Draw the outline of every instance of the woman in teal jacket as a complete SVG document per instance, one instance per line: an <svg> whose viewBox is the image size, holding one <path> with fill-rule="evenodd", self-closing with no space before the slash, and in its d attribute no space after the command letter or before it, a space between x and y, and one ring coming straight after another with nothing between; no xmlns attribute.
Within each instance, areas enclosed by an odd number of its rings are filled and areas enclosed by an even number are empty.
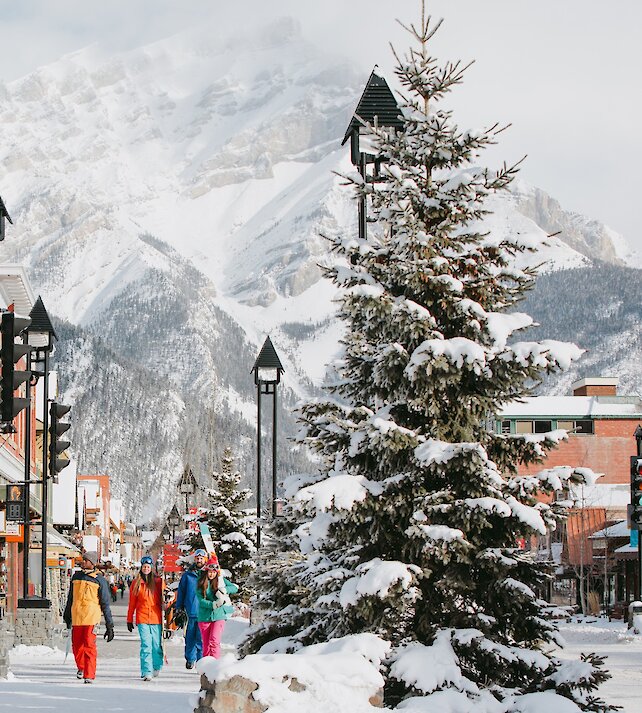
<svg viewBox="0 0 642 713"><path fill-rule="evenodd" d="M220 657L220 644L226 620L230 618L233 612L233 608L229 595L238 592L238 587L224 578L221 574L218 559L214 557L209 560L207 564L200 573L196 588L196 593L198 604L198 625L202 638L203 656Z"/></svg>

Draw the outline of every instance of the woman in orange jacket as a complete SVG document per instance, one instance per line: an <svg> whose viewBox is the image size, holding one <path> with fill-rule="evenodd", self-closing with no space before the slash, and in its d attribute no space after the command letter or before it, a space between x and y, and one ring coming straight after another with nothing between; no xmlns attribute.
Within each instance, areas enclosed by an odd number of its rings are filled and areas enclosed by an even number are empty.
<svg viewBox="0 0 642 713"><path fill-rule="evenodd" d="M141 559L141 570L131 585L127 618L127 627L129 631L133 631L135 614L140 641L140 655L141 677L144 681L150 681L154 677L158 676L163 665L162 634L163 600L163 583L161 578L153 574L153 558L147 555Z"/></svg>

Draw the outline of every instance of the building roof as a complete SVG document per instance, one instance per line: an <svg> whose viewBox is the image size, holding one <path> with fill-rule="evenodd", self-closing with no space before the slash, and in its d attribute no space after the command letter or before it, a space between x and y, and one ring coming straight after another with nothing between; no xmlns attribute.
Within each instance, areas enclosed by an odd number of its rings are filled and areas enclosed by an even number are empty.
<svg viewBox="0 0 642 713"><path fill-rule="evenodd" d="M6 306L13 304L15 313L24 316L28 316L36 300L30 285L25 271L23 266L7 264L5 265L0 265L0 296L4 301Z"/></svg>
<svg viewBox="0 0 642 713"><path fill-rule="evenodd" d="M346 143L355 129L359 129L362 125L362 121L374 124L376 119L378 125L388 127L403 128L403 121L400 116L400 110L396 100L385 79L373 70L368 80L343 139L342 145Z"/></svg>
<svg viewBox="0 0 642 713"><path fill-rule="evenodd" d="M9 222L9 223L13 224L13 222L10 216L9 215L3 200L0 196L0 217L5 217Z"/></svg>
<svg viewBox="0 0 642 713"><path fill-rule="evenodd" d="M273 345L269 336L265 340L265 341L251 371L252 373L259 368L278 369L283 372L284 369Z"/></svg>
<svg viewBox="0 0 642 713"><path fill-rule="evenodd" d="M36 332L45 332L52 335L57 340L57 336L54 329L41 297L39 295L29 315L31 319L29 330Z"/></svg>
<svg viewBox="0 0 642 713"><path fill-rule="evenodd" d="M593 533L588 539L604 539L630 537L630 531L626 520L622 520Z"/></svg>
<svg viewBox="0 0 642 713"><path fill-rule="evenodd" d="M506 404L498 414L497 418L573 418L577 419L588 418L642 418L642 401L639 397L615 396L573 396L547 397L529 397Z"/></svg>

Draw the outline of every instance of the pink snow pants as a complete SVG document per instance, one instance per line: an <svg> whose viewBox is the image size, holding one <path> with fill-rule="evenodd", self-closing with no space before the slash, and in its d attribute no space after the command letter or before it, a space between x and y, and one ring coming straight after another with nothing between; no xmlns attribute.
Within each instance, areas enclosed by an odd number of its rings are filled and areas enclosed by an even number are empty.
<svg viewBox="0 0 642 713"><path fill-rule="evenodd" d="M199 629L202 636L203 656L210 656L218 659L220 656L220 644L225 624L225 620L218 620L210 622L198 622Z"/></svg>

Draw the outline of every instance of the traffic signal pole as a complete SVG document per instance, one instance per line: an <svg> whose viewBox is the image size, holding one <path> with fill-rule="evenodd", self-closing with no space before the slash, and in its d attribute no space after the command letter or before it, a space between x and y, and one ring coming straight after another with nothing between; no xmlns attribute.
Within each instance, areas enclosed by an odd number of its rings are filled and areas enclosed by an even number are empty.
<svg viewBox="0 0 642 713"><path fill-rule="evenodd" d="M48 486L50 477L47 458L48 450L49 409L48 404L49 395L48 391L49 355L48 351L45 351L44 358L43 391L44 389L43 404L43 426L42 457L42 524L41 537L42 547L41 570L41 595L43 599L47 597L47 585L46 581L47 569L47 545L48 523Z"/></svg>
<svg viewBox="0 0 642 713"><path fill-rule="evenodd" d="M31 466L31 388L28 380L26 383L27 404L25 410L25 435L24 456L25 466L24 471L25 475L24 502L23 551L23 599L27 599L29 595L28 582L29 584L29 560L30 538L30 490ZM27 367L27 372L31 371L31 355L29 351L26 355Z"/></svg>

